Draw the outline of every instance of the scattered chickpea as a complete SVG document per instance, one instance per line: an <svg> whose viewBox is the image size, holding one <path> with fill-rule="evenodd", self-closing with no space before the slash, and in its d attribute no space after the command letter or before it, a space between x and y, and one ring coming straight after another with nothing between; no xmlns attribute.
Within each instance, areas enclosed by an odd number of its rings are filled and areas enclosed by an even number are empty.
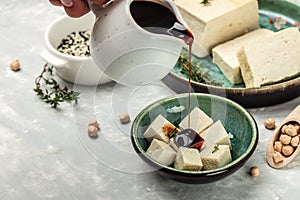
<svg viewBox="0 0 300 200"><path fill-rule="evenodd" d="M15 72L20 70L21 68L21 66L19 60L15 60L11 62L10 64L10 68L12 71L16 71Z"/></svg>
<svg viewBox="0 0 300 200"><path fill-rule="evenodd" d="M260 171L258 167L256 166L254 166L250 168L250 174L251 176L255 176L256 177L260 175Z"/></svg>
<svg viewBox="0 0 300 200"><path fill-rule="evenodd" d="M276 128L275 121L273 118L269 118L265 120L264 123L265 128L270 129L268 130L272 130Z"/></svg>
<svg viewBox="0 0 300 200"><path fill-rule="evenodd" d="M283 161L284 159L284 158L280 152L275 151L275 153L273 155L273 159L275 163L278 163Z"/></svg>
<svg viewBox="0 0 300 200"><path fill-rule="evenodd" d="M97 138L98 136L98 132L100 128L100 126L96 119L92 119L94 120L89 121L88 126L88 133L89 137L93 138Z"/></svg>
<svg viewBox="0 0 300 200"><path fill-rule="evenodd" d="M274 150L280 152L282 151L282 148L283 144L279 141L275 141L274 146Z"/></svg>
<svg viewBox="0 0 300 200"><path fill-rule="evenodd" d="M92 138L97 138L98 136L98 128L94 126L88 126L88 135Z"/></svg>
<svg viewBox="0 0 300 200"><path fill-rule="evenodd" d="M294 150L294 148L290 145L284 145L282 148L282 154L286 156L289 156L293 154Z"/></svg>
<svg viewBox="0 0 300 200"><path fill-rule="evenodd" d="M130 122L130 117L128 113L124 113L119 115L119 119L122 124L125 124Z"/></svg>
<svg viewBox="0 0 300 200"><path fill-rule="evenodd" d="M94 119L90 121L88 125L89 126L93 126L97 128L99 131L100 126L96 119Z"/></svg>
<svg viewBox="0 0 300 200"><path fill-rule="evenodd" d="M281 143L286 145L290 144L291 140L291 136L285 134L281 134L279 138L279 139Z"/></svg>

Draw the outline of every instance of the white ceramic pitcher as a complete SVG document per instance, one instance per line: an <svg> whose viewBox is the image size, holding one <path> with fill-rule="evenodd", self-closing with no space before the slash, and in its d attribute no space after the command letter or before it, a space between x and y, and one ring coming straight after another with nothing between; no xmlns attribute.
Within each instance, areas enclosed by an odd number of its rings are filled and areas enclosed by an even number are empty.
<svg viewBox="0 0 300 200"><path fill-rule="evenodd" d="M157 3L166 7L172 12L179 22L168 28L178 30L188 27L172 0L111 0L103 6L94 5L90 0L89 4L96 17L91 36L91 53L94 60L98 67L109 77L113 80L121 84L128 85L141 85L153 82L161 79L167 75L176 63L183 48L186 44L183 40L170 34L165 34L153 33L138 25L131 13L130 7L133 2L149 1L153 3Z"/></svg>

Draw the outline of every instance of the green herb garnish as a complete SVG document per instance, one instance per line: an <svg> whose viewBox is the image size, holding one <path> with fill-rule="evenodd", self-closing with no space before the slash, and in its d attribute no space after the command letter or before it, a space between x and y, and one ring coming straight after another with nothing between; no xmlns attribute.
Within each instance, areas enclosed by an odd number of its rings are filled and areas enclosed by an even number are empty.
<svg viewBox="0 0 300 200"><path fill-rule="evenodd" d="M201 3L202 4L206 5L210 3L210 0L202 0Z"/></svg>
<svg viewBox="0 0 300 200"><path fill-rule="evenodd" d="M219 144L216 144L214 147L213 152L212 150L212 154L218 151L219 149Z"/></svg>
<svg viewBox="0 0 300 200"><path fill-rule="evenodd" d="M33 89L35 93L39 96L41 100L51 105L52 108L57 108L62 102L66 101L70 102L74 100L77 105L78 98L80 93L72 90L69 90L66 86L62 88L59 84L54 78L50 77L48 77L53 75L54 67L50 65L46 64L45 64L42 72L41 73L35 80L36 87ZM41 87L43 86L44 88Z"/></svg>
<svg viewBox="0 0 300 200"><path fill-rule="evenodd" d="M175 129L173 130L169 133L169 137L171 138L175 136L175 135L178 131L177 132L177 128L173 128Z"/></svg>

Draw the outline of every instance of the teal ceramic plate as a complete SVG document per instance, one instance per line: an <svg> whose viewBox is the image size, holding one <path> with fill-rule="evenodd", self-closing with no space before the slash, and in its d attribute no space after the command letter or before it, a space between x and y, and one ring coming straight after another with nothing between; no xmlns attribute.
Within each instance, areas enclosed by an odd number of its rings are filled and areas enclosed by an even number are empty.
<svg viewBox="0 0 300 200"><path fill-rule="evenodd" d="M272 85L264 86L260 88L246 89L244 84L236 85L231 84L229 80L225 77L218 67L212 62L212 58L208 56L205 58L192 57L193 61L200 65L202 72L207 73L206 78L211 83L200 83L192 80L193 91L214 94L228 98L235 101L248 108L255 107L259 107L272 105L284 102L300 96L300 77L294 78L294 79ZM286 24L281 27L284 28L294 26L295 22L300 22L300 6L284 0L259 0L260 18L260 25L262 28L266 28L277 31L273 23L268 22L270 18L274 19L277 17L281 17L286 20ZM183 73L179 70L183 69L179 61L169 74L163 80L166 85L178 93L188 92L188 78L187 73Z"/></svg>
<svg viewBox="0 0 300 200"><path fill-rule="evenodd" d="M132 124L131 135L132 143L135 150L144 161L158 169L161 174L169 178L182 182L196 184L207 183L219 180L233 173L241 167L249 158L252 155L256 148L258 140L258 134L257 125L255 121L248 111L238 104L225 98L214 95L197 93L191 94L191 106L192 110L196 105L215 121L220 120L225 128L227 132L231 134L232 153L233 161L223 167L214 170L194 171L178 170L172 167L165 166L157 162L145 153L150 144L143 136L143 134L152 121L159 115L162 115L177 127L183 118L187 116L188 94L180 94L162 99L148 106L139 113ZM177 109L179 108L186 108L184 109Z"/></svg>

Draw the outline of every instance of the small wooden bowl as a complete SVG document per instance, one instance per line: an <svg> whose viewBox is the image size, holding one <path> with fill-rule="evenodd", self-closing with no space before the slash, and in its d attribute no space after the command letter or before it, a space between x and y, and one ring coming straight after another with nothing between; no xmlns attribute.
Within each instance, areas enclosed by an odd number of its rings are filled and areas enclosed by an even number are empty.
<svg viewBox="0 0 300 200"><path fill-rule="evenodd" d="M282 168L292 161L299 153L300 151L300 143L294 151L293 154L287 157L284 157L283 161L279 162L278 163L274 162L273 156L275 152L274 147L274 142L278 140L281 133L281 128L285 125L291 123L296 123L300 124L300 105L298 105L281 123L274 131L273 135L270 140L269 143L267 150L266 158L269 165L274 168Z"/></svg>

